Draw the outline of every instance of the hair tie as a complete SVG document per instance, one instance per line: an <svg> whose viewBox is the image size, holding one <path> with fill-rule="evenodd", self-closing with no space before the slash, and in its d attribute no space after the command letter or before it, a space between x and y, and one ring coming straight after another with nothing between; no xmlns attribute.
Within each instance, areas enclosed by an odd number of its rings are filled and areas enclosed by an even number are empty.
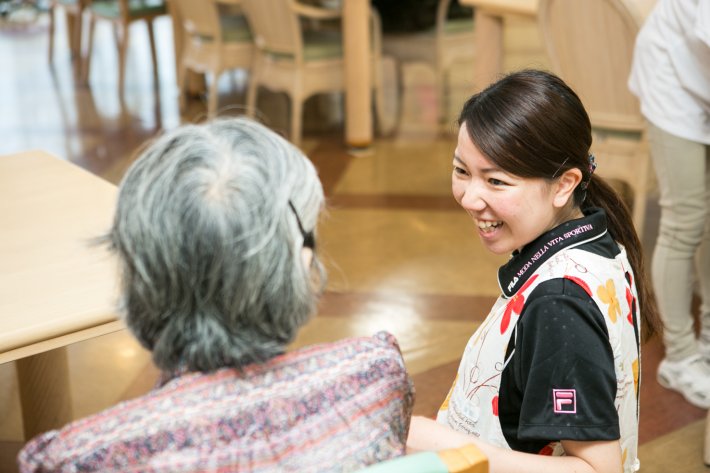
<svg viewBox="0 0 710 473"><path fill-rule="evenodd" d="M589 166L588 164L589 177L584 181L580 184L580 186L582 190L586 190L591 180L592 176L595 171L597 167L594 154L590 153L589 152L588 158Z"/></svg>

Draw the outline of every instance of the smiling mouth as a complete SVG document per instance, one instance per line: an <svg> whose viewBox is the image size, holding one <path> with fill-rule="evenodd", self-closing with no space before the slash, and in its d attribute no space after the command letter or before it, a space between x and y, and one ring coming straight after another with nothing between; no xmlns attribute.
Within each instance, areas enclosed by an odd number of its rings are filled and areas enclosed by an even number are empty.
<svg viewBox="0 0 710 473"><path fill-rule="evenodd" d="M480 231L484 233L489 233L493 231L503 225L503 221L488 221L480 220L476 219L475 222Z"/></svg>

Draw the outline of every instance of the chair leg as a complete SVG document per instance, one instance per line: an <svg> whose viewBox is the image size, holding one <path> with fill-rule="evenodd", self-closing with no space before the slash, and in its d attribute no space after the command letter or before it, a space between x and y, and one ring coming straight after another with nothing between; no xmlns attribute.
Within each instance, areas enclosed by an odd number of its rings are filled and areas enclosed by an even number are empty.
<svg viewBox="0 0 710 473"><path fill-rule="evenodd" d="M448 115L449 97L449 76L447 71L443 69L439 69L436 73L437 79L436 77L437 109L438 122L442 124L446 123Z"/></svg>
<svg viewBox="0 0 710 473"><path fill-rule="evenodd" d="M445 117L447 113L445 101L445 75L441 63L436 62L434 74L435 79L434 83L437 102L437 121L442 124L445 120Z"/></svg>
<svg viewBox="0 0 710 473"><path fill-rule="evenodd" d="M90 68L93 46L94 39L95 27L96 18L91 14L89 22L88 39L87 51L86 56L83 62L82 81L84 84L88 84L89 80L89 76Z"/></svg>
<svg viewBox="0 0 710 473"><path fill-rule="evenodd" d="M112 27L116 49L119 50L121 46L121 24L116 22L114 22L113 24L112 22Z"/></svg>
<svg viewBox="0 0 710 473"><path fill-rule="evenodd" d="M154 28L152 21L152 19L147 19L146 22L149 36L151 56L153 68L154 80L155 87L157 88L159 84L158 67L155 39Z"/></svg>
<svg viewBox="0 0 710 473"><path fill-rule="evenodd" d="M291 99L291 132L290 141L296 146L300 148L302 136L302 125L303 99L292 94Z"/></svg>
<svg viewBox="0 0 710 473"><path fill-rule="evenodd" d="M632 213L632 218L638 234L640 238L643 232L645 223L646 201L646 192L642 192L637 189L633 189L638 195L634 195L634 207Z"/></svg>
<svg viewBox="0 0 710 473"><path fill-rule="evenodd" d="M64 16L66 20L67 39L70 53L72 60L76 57L76 43L75 39L79 23L74 13L64 9L65 14Z"/></svg>
<svg viewBox="0 0 710 473"><path fill-rule="evenodd" d="M119 80L119 94L122 98L124 93L126 67L126 58L129 45L129 33L128 35L129 24L124 24L119 27L121 31L120 36L118 56L119 62L118 78Z"/></svg>
<svg viewBox="0 0 710 473"><path fill-rule="evenodd" d="M400 92L398 83L396 59L385 55L377 64L374 64L375 77L373 82L374 88L374 101L377 123L377 128L380 134L385 135L392 133L399 119L399 103L401 99L398 95ZM392 82L397 89L394 93L387 94L385 90L385 84L391 84ZM394 106L390 107L387 106L388 98L390 103L394 100Z"/></svg>
<svg viewBox="0 0 710 473"><path fill-rule="evenodd" d="M211 119L215 118L217 112L219 91L218 88L218 83L221 73L217 70L212 71L212 83L208 87L208 102L207 106L208 118Z"/></svg>
<svg viewBox="0 0 710 473"><path fill-rule="evenodd" d="M646 207L647 197L648 175L651 166L650 157L647 153L639 155L637 153L635 161L637 162L641 161L642 165L637 168L636 182L633 189L634 194L633 198L634 206L632 210L632 216L636 230L639 236L643 234L645 222Z"/></svg>
<svg viewBox="0 0 710 473"><path fill-rule="evenodd" d="M70 42L73 46L71 47L72 53L72 60L74 64L74 70L78 77L81 70L82 54L83 44L82 46L83 30L83 9L79 9L73 17L74 19L74 24Z"/></svg>
<svg viewBox="0 0 710 473"><path fill-rule="evenodd" d="M256 116L257 97L258 87L258 66L254 65L251 69L249 75L247 91L246 104L246 112L247 116L252 117Z"/></svg>
<svg viewBox="0 0 710 473"><path fill-rule="evenodd" d="M404 74L405 70L405 66L403 62L397 59L394 59L395 65L394 69L395 79L394 83L396 88L395 95L396 101L394 109L394 120L395 126L400 123L403 115L404 107L404 101L405 89L404 82L405 78Z"/></svg>
<svg viewBox="0 0 710 473"><path fill-rule="evenodd" d="M706 424L704 448L704 462L706 466L710 467L710 412L709 410L706 420Z"/></svg>
<svg viewBox="0 0 710 473"><path fill-rule="evenodd" d="M53 62L54 39L55 31L55 5L51 4L48 11L49 17L49 32L48 61L51 65Z"/></svg>
<svg viewBox="0 0 710 473"><path fill-rule="evenodd" d="M177 72L178 74L179 105L179 109L183 114L186 110L187 102L187 96L189 81L189 71L186 66L182 65L182 59L180 59L179 67Z"/></svg>

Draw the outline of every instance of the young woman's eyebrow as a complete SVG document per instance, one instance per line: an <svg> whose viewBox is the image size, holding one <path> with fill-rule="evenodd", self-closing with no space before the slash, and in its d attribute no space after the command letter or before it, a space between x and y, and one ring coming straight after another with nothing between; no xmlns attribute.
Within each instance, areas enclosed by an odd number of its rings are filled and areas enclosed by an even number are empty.
<svg viewBox="0 0 710 473"><path fill-rule="evenodd" d="M484 168L479 171L483 174L488 174L496 172L503 172L500 168L496 167L490 167L488 168ZM454 154L453 157L454 161L461 165L462 167L467 168L466 164L463 161L458 155Z"/></svg>

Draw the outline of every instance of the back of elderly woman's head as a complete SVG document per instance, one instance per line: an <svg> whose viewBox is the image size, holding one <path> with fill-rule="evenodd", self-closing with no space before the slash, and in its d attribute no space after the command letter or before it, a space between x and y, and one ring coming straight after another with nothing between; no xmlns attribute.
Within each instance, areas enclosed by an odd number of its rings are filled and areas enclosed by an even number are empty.
<svg viewBox="0 0 710 473"><path fill-rule="evenodd" d="M315 256L310 268L302 257L304 234L314 230L323 201L323 192L314 167L298 149L262 125L245 118L236 118L204 124L183 126L152 143L129 169L120 186L117 211L109 238L122 263L123 309L128 326L141 343L151 351L156 365L163 370L182 369L208 371L228 366L239 367L254 362L264 361L282 352L314 310L318 289L313 285L312 270L322 271Z"/></svg>

